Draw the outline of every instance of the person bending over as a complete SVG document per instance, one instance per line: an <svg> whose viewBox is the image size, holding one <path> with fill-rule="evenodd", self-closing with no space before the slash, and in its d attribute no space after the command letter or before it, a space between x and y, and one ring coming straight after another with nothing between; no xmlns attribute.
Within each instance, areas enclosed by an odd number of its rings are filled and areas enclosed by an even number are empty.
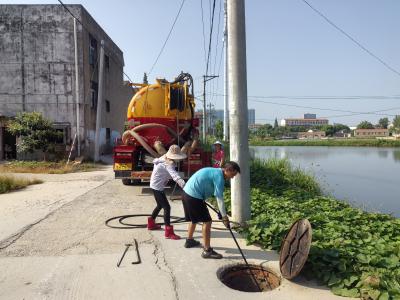
<svg viewBox="0 0 400 300"><path fill-rule="evenodd" d="M188 236L184 246L187 248L195 247L201 244L192 238L196 227L196 223L202 222L203 251L201 256L204 258L211 258L218 259L222 258L222 255L213 250L210 245L210 237L212 220L207 207L206 208L205 200L213 196L216 197L220 213L221 213L223 222L226 227L229 227L229 219L226 213L223 197L225 179L230 179L236 176L240 171L240 167L236 162L230 161L231 162L226 162L223 168L215 168L209 167L201 169L191 176L187 182L183 190L183 197L182 201L186 220L191 222L188 227Z"/></svg>

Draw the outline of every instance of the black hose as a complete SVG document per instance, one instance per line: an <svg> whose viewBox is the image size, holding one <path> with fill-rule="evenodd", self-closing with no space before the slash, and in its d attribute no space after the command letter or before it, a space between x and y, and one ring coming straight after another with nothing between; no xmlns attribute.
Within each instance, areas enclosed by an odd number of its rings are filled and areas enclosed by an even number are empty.
<svg viewBox="0 0 400 300"><path fill-rule="evenodd" d="M125 222L123 221L129 218L140 217L148 217L152 215L150 214L133 214L131 215L126 215L118 216L110 218L105 221L105 225L108 227L116 229L127 229L146 228L148 224L134 224ZM170 218L174 220L170 222L172 224L178 223L182 223L186 222L184 218L174 216L170 216ZM122 226L115 226L108 224L113 221L118 219L119 224L124 225ZM155 223L159 225L164 225L164 223ZM163 215L158 215L158 217L163 217Z"/></svg>
<svg viewBox="0 0 400 300"><path fill-rule="evenodd" d="M118 216L110 218L105 221L105 225L110 228L117 229L129 229L146 228L148 224L134 224L123 221L129 218L140 217L148 217L152 215L150 214L132 214L130 215L126 215ZM169 222L172 224L186 223L189 222L185 220L185 218L174 216L170 216L170 217L173 221ZM122 226L115 226L110 224L112 221L116 221L117 219L119 224L124 225ZM230 222L233 223L239 227L240 225L241 224L234 222ZM160 223L156 223L156 224L161 225L165 225L165 223L161 222ZM219 220L218 220L214 220L211 222L223 222ZM222 230L227 230L224 228L225 229L215 228L213 229ZM163 215L158 215L158 217L163 217Z"/></svg>

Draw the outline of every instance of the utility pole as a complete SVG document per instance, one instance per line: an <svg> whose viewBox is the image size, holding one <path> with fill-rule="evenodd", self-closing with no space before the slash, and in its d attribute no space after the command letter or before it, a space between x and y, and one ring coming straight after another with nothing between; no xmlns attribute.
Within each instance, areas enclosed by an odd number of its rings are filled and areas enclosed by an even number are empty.
<svg viewBox="0 0 400 300"><path fill-rule="evenodd" d="M101 40L100 54L99 73L98 97L97 104L96 124L95 141L95 145L94 160L95 162L99 161L100 140L99 138L100 134L101 126L101 116L102 112L103 94L103 81L104 59L104 40Z"/></svg>
<svg viewBox="0 0 400 300"><path fill-rule="evenodd" d="M212 107L214 107L214 106L210 101L209 106L208 118L209 124L209 133L212 134L213 132L212 128L213 124L212 120L213 118Z"/></svg>
<svg viewBox="0 0 400 300"><path fill-rule="evenodd" d="M228 141L229 137L229 112L228 91L228 65L227 63L228 55L227 22L227 0L224 0L224 30L223 34L224 54L224 112L223 133L223 139L224 141Z"/></svg>
<svg viewBox="0 0 400 300"><path fill-rule="evenodd" d="M75 18L73 19L74 23L74 36L75 58L75 87L76 109L76 125L77 147L77 155L80 156L81 154L81 150L80 129L80 109L79 88L79 80L78 59L78 54L77 33L77 27L76 20Z"/></svg>
<svg viewBox="0 0 400 300"><path fill-rule="evenodd" d="M219 77L220 76L212 75L203 75L203 126L202 130L203 136L203 143L207 142L206 141L207 124L206 111L206 82L215 78Z"/></svg>
<svg viewBox="0 0 400 300"><path fill-rule="evenodd" d="M232 180L231 191L232 213L233 219L239 223L243 223L249 220L251 216L250 207L250 183L248 137L248 116L247 93L246 52L245 21L245 0L231 0L227 2L228 24L228 59L229 93L230 105L229 110L230 118L230 158L238 163L241 169L241 173Z"/></svg>

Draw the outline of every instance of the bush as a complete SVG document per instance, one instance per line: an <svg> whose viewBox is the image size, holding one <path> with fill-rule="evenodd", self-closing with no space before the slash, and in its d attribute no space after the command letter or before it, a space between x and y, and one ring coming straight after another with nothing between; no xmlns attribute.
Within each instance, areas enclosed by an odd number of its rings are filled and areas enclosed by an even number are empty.
<svg viewBox="0 0 400 300"><path fill-rule="evenodd" d="M7 176L1 175L0 178L0 194L9 192L13 190L21 189L29 185L42 183L43 181L36 179L29 180L27 179L21 179L15 178L11 176Z"/></svg>
<svg viewBox="0 0 400 300"><path fill-rule="evenodd" d="M345 203L329 197L322 196L318 185L312 177L297 169L293 170L287 160L271 160L264 162L256 161L251 164L251 204L252 216L246 228L242 229L249 243L257 243L265 248L279 250L282 240L293 222L300 218L307 218L313 226L313 239L308 260L302 273L309 278L313 278L330 287L333 293L343 296L360 297L364 299L400 299L400 220L388 215L364 212Z"/></svg>

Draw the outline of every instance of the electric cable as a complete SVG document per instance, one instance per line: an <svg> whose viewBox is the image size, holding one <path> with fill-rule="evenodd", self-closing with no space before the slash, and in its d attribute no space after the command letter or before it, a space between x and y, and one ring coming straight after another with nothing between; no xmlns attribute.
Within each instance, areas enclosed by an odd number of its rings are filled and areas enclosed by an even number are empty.
<svg viewBox="0 0 400 300"><path fill-rule="evenodd" d="M213 7L212 12L211 25L209 39L209 44L207 60L206 69L206 76L208 75L208 71L210 58L211 48L212 41L213 27L214 20L215 6L216 0L213 0Z"/></svg>
<svg viewBox="0 0 400 300"><path fill-rule="evenodd" d="M359 47L367 53L378 61L388 69L397 75L400 76L400 72L395 69L392 67L382 59L373 53L364 46L349 34L347 33L333 22L321 12L311 5L308 1L304 0L300 0L302 1L307 5L315 12L319 15L332 26L336 29L343 34Z"/></svg>
<svg viewBox="0 0 400 300"><path fill-rule="evenodd" d="M182 2L170 30L164 43L158 55L149 72L148 73L149 76L153 70L167 43L170 37L176 23L180 14L182 9L185 2L185 0L182 0Z"/></svg>
<svg viewBox="0 0 400 300"><path fill-rule="evenodd" d="M67 12L80 24L81 24L82 28L86 30L87 33L91 33L90 32L84 25L79 18L76 17L68 8L61 0L58 0L58 1ZM120 64L120 62L116 61L114 57L107 52L104 46L100 44L100 47L103 48L104 51L106 55L112 59L116 64ZM122 70L122 72L128 79L131 83L133 82L127 74Z"/></svg>
<svg viewBox="0 0 400 300"><path fill-rule="evenodd" d="M204 19L203 4L203 0L200 1L201 9L201 16L202 26L203 40L203 44L204 58L205 66L207 63L206 46L205 33Z"/></svg>

